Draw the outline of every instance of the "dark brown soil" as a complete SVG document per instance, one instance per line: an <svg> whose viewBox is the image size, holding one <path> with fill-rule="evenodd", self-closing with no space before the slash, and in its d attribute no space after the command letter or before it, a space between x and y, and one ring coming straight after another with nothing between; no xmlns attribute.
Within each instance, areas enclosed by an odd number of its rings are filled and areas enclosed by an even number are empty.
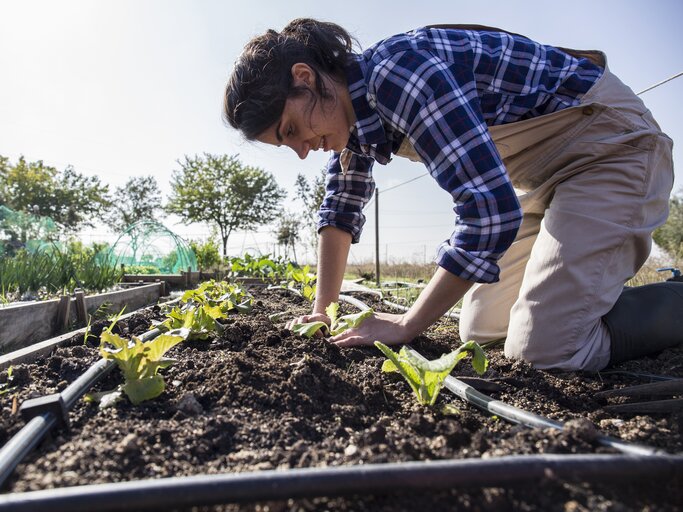
<svg viewBox="0 0 683 512"><path fill-rule="evenodd" d="M105 411L81 401L70 412L71 430L60 431L20 465L3 492L21 492L48 488L175 476L391 462L494 457L518 454L616 453L597 444L589 428L561 430L524 428L488 415L444 391L432 409L417 404L407 383L397 375L380 372L383 357L375 348L341 349L322 339L304 340L267 319L269 314L286 310L292 316L307 312L310 306L302 299L274 290L259 292L252 315L232 317L223 336L206 341L180 343L170 354L179 361L163 372L168 387L160 397L136 407L125 401ZM484 377L500 386L500 391L486 392L495 398L558 421L586 418L603 433L677 454L683 453L683 414L613 414L602 409L608 402L593 396L597 391L650 382L641 373L683 377L683 349L669 350L654 358L646 358L616 367L628 373L587 374L538 371L525 364L504 359L500 349L490 349L490 369ZM578 511L609 510L683 510L680 480L656 481L645 475L639 481L620 484L564 483L551 478L503 488L488 487L369 496L332 497L243 505L224 505L210 510L353 510L357 511L488 510ZM4 444L24 424L13 411L13 403L62 390L99 358L97 350L76 337L66 346L57 349L51 357L13 367L14 390L1 396L0 444ZM456 323L443 319L412 345L430 359L454 348L459 342ZM150 313L118 324L123 334L144 332L149 324ZM111 389L121 381L117 369L97 385L97 390ZM453 375L474 376L468 362L462 361ZM460 411L454 414L441 411L450 402ZM8 372L0 372L0 382L6 381Z"/></svg>

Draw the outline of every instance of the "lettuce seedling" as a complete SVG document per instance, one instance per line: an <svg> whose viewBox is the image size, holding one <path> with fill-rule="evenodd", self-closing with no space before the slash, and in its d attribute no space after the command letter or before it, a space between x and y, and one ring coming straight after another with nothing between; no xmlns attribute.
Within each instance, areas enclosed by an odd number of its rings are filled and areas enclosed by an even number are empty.
<svg viewBox="0 0 683 512"><path fill-rule="evenodd" d="M315 273L310 272L310 268L308 264L302 268L296 267L290 263L287 267L287 277L289 280L287 284L288 287L296 289L298 284L301 295L310 302L313 302L316 292L316 283L317 277Z"/></svg>
<svg viewBox="0 0 683 512"><path fill-rule="evenodd" d="M133 404L137 405L143 401L155 398L163 392L165 388L164 378L158 374L158 369L170 366L176 360L162 357L167 351L185 339L184 335L163 334L147 342L143 342L137 337L127 340L106 330L101 333L100 352L103 358L115 361L123 373L125 381L123 385L119 386L113 393L124 392ZM105 401L104 397L100 397L104 405L112 400Z"/></svg>
<svg viewBox="0 0 683 512"><path fill-rule="evenodd" d="M153 322L153 328L158 328L165 332L173 331L179 329L185 329L187 333L187 340L206 340L212 332L221 332L224 326L217 320L227 318L227 313L224 313L220 306L212 306L208 304L189 304L182 307L174 307L170 312L166 314L166 319L161 322Z"/></svg>
<svg viewBox="0 0 683 512"><path fill-rule="evenodd" d="M244 290L237 285L221 281L211 280L203 283L195 289L186 291L181 298L181 302L188 304L194 304L214 306L219 306L225 314L233 310L242 313L247 313L251 311L253 298Z"/></svg>
<svg viewBox="0 0 683 512"><path fill-rule="evenodd" d="M487 369L488 361L482 348L476 343L471 341L461 345L458 349L435 360L429 361L421 360L405 346L397 353L381 342L375 341L375 345L388 358L382 365L382 372L398 372L406 379L417 397L419 404L433 406L444 382L444 381L459 361L465 357L469 351L472 356L472 366L479 375L483 374Z"/></svg>
<svg viewBox="0 0 683 512"><path fill-rule="evenodd" d="M359 326L362 322L373 314L373 309L368 309L358 313L338 317L339 307L339 303L333 302L327 306L325 311L331 322L329 327L325 322L320 321L298 324L292 327L293 332L308 338L313 337L320 329L324 333L334 336L352 328Z"/></svg>

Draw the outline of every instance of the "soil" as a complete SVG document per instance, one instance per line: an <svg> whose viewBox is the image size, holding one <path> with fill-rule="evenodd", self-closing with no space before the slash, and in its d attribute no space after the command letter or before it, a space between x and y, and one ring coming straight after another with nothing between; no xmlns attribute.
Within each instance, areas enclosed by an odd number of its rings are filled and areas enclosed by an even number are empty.
<svg viewBox="0 0 683 512"><path fill-rule="evenodd" d="M650 382L644 373L683 378L683 348L665 351L656 357L621 364L615 372L585 373L534 370L529 365L505 359L499 347L486 351L491 363L485 379L500 389L485 392L497 399L558 421L573 421L581 427L561 430L524 428L486 414L444 391L433 408L418 405L405 381L399 375L380 372L384 357L374 347L341 349L323 339L306 340L267 319L270 313L286 311L291 317L308 312L310 304L281 290L257 291L252 314L231 317L224 333L207 341L183 342L168 353L178 361L162 372L168 388L158 398L135 407L126 400L104 411L81 400L70 413L70 430L59 430L19 466L2 492L21 492L48 488L177 476L392 462L496 457L519 454L617 453L596 443L594 430L627 441L657 447L669 453L683 454L683 414L613 414L603 407L621 400L597 398L595 392ZM513 510L548 511L637 510L683 510L680 481L647 478L615 484L560 482L550 476L546 479L508 487L485 487L366 496L331 497L210 507L195 510L330 511ZM0 445L4 443L24 425L12 407L30 398L61 391L100 357L96 348L77 335L49 357L13 367L12 391L0 396ZM459 345L456 321L443 319L411 345L431 359ZM158 309L120 321L117 327L122 334L144 333ZM112 389L122 381L117 368L96 386L96 390ZM457 376L476 376L466 359L452 373ZM0 372L0 383L7 381L7 371ZM106 325L102 322L94 326L95 334Z"/></svg>

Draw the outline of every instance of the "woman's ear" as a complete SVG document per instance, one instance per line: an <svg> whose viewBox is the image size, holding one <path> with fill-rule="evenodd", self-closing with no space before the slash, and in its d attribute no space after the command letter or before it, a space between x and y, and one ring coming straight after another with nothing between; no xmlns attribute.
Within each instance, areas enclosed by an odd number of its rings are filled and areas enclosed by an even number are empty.
<svg viewBox="0 0 683 512"><path fill-rule="evenodd" d="M293 79L293 84L296 86L306 86L310 88L314 88L315 82L315 73L312 68L308 65L304 63L296 63L292 65L291 71Z"/></svg>

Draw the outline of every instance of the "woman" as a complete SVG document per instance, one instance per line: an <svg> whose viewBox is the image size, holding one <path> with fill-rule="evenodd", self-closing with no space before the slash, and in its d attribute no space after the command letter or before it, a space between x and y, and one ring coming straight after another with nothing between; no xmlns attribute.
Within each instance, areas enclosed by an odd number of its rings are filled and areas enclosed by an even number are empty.
<svg viewBox="0 0 683 512"><path fill-rule="evenodd" d="M438 270L411 310L401 315L377 313L365 323L332 339L341 346L409 342L464 296L460 327L461 339L481 341L505 338L505 354L543 368L593 370L679 344L683 330L683 292L679 283L660 283L623 292L625 282L636 273L650 252L652 231L666 220L673 175L670 138L663 134L643 103L608 70L603 53L547 47L519 35L480 26L426 27L385 39L358 55L352 51L352 37L338 25L307 19L293 20L280 34L272 30L250 41L235 65L226 90L224 114L228 122L250 140L292 148L303 160L311 150L332 151L326 197L320 209L318 287L312 314L295 321L325 320L325 307L338 298L350 244L358 242L364 221L362 209L373 194L372 163L386 164L394 154L423 162L439 185L453 197L456 215L454 233L437 249Z"/></svg>

